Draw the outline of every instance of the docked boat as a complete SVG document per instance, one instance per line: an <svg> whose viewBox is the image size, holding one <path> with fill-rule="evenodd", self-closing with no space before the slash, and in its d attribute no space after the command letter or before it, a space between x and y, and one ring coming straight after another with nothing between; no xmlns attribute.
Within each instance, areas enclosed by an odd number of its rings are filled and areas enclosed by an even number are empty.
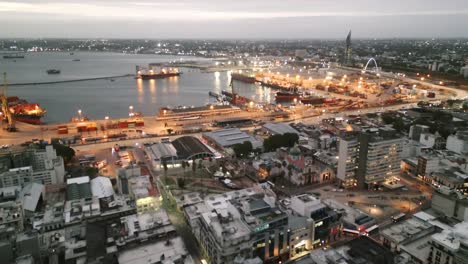
<svg viewBox="0 0 468 264"><path fill-rule="evenodd" d="M80 59L73 59L72 61L76 62L80 61Z"/></svg>
<svg viewBox="0 0 468 264"><path fill-rule="evenodd" d="M6 59L21 59L26 57L24 55L16 54L7 54L9 55L4 55L3 58Z"/></svg>
<svg viewBox="0 0 468 264"><path fill-rule="evenodd" d="M255 77L254 76L250 76L238 73L231 73L231 78L235 80L247 83L255 83L256 81Z"/></svg>
<svg viewBox="0 0 468 264"><path fill-rule="evenodd" d="M314 105L317 104L323 104L325 100L323 100L325 99L320 97L314 96L305 96L307 97L302 97L299 99L301 103L306 104Z"/></svg>
<svg viewBox="0 0 468 264"><path fill-rule="evenodd" d="M292 101L295 99L299 100L298 99L302 96L299 93L295 92L277 92L275 96L275 100L278 102L279 101L284 102L288 101Z"/></svg>
<svg viewBox="0 0 468 264"><path fill-rule="evenodd" d="M56 69L49 69L48 71L47 69L47 74L59 74L62 72L60 70Z"/></svg>
<svg viewBox="0 0 468 264"><path fill-rule="evenodd" d="M46 110L40 107L40 105L36 103L30 103L27 101L14 96L7 98L8 106L13 119L17 121L37 125L41 124L41 118L46 114Z"/></svg>

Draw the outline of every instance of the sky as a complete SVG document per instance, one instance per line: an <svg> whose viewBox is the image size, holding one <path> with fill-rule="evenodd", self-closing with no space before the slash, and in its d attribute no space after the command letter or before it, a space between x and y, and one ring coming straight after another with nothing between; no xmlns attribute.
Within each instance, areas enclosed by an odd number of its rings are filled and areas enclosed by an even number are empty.
<svg viewBox="0 0 468 264"><path fill-rule="evenodd" d="M344 38L349 30L353 30L353 38L447 38L468 37L468 0L127 0L0 0L0 38L143 38L147 39L182 38L250 38L301 39Z"/></svg>

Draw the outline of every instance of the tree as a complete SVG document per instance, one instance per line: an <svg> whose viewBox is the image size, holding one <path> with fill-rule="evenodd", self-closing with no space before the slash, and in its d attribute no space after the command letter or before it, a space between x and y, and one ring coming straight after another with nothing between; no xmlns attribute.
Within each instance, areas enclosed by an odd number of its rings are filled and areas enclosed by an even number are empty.
<svg viewBox="0 0 468 264"><path fill-rule="evenodd" d="M166 173L168 169L167 165L167 161L164 159L162 159L162 163L164 170L165 174Z"/></svg>
<svg viewBox="0 0 468 264"><path fill-rule="evenodd" d="M177 185L182 189L186 188L185 187L185 179L183 178L177 178Z"/></svg>
<svg viewBox="0 0 468 264"><path fill-rule="evenodd" d="M288 147L288 148L292 147L298 142L299 138L299 136L295 133L286 133L282 135L273 135L268 138L264 140L264 148L266 152L270 152L282 147Z"/></svg>
<svg viewBox="0 0 468 264"><path fill-rule="evenodd" d="M203 160L201 159L199 159L198 165L198 169L202 169L203 167Z"/></svg>
<svg viewBox="0 0 468 264"><path fill-rule="evenodd" d="M167 132L170 136L173 132L173 129L169 128L168 127Z"/></svg>
<svg viewBox="0 0 468 264"><path fill-rule="evenodd" d="M396 130L401 132L405 130L405 125L402 118L396 118L393 123L393 128Z"/></svg>
<svg viewBox="0 0 468 264"><path fill-rule="evenodd" d="M195 172L196 170L196 163L194 159L192 161L192 171Z"/></svg>
<svg viewBox="0 0 468 264"><path fill-rule="evenodd" d="M383 122L388 125L393 123L395 120L394 116L392 114L388 114L384 113L381 117Z"/></svg>
<svg viewBox="0 0 468 264"><path fill-rule="evenodd" d="M52 145L54 146L53 147L56 151L56 153L57 155L62 157L64 161L64 163L66 163L70 162L75 155L75 152L72 148L62 144L56 143Z"/></svg>
<svg viewBox="0 0 468 264"><path fill-rule="evenodd" d="M232 148L237 157L246 157L252 152L253 148L252 143L249 141L245 141L245 142L238 144L233 145Z"/></svg>
<svg viewBox="0 0 468 264"><path fill-rule="evenodd" d="M186 170L186 165L185 161L182 161L182 164L181 164L184 171Z"/></svg>

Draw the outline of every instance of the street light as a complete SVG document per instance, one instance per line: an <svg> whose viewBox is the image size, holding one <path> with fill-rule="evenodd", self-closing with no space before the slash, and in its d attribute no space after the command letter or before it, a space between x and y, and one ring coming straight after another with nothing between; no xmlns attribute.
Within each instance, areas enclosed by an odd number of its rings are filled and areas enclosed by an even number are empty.
<svg viewBox="0 0 468 264"><path fill-rule="evenodd" d="M132 117L134 116L133 109L134 109L133 106L129 106L129 116Z"/></svg>
<svg viewBox="0 0 468 264"><path fill-rule="evenodd" d="M78 111L79 118L81 122L82 116L82 111L80 108Z"/></svg>

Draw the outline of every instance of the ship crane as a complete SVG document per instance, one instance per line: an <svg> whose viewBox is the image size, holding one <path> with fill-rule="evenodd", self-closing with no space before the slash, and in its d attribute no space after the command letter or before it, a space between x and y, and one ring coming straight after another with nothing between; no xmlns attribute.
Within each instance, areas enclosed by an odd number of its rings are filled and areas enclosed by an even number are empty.
<svg viewBox="0 0 468 264"><path fill-rule="evenodd" d="M16 131L16 129L14 121L11 115L11 113L9 109L7 97L7 75L5 71L3 75L4 79L2 94L0 94L1 103L2 107L2 111L7 121L7 126L5 129L10 132L12 132Z"/></svg>

